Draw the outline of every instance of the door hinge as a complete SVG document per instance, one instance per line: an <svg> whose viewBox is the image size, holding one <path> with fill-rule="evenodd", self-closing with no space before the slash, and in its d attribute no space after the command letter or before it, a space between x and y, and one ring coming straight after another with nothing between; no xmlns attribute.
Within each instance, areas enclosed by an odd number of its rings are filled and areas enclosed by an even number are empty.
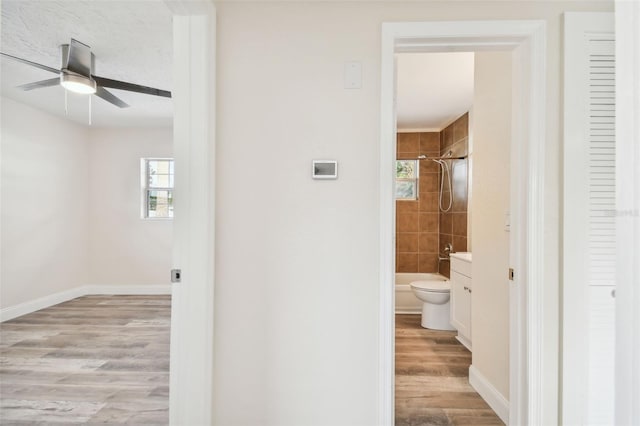
<svg viewBox="0 0 640 426"><path fill-rule="evenodd" d="M181 269L172 269L171 272L171 282L174 283L180 283L181 281Z"/></svg>
<svg viewBox="0 0 640 426"><path fill-rule="evenodd" d="M509 280L513 281L514 279L514 270L513 268L509 268L508 276Z"/></svg>

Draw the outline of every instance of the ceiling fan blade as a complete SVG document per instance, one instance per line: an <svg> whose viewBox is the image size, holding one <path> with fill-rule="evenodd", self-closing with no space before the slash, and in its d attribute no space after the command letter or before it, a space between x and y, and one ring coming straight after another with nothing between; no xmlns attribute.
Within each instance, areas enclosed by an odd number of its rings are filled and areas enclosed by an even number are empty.
<svg viewBox="0 0 640 426"><path fill-rule="evenodd" d="M30 83L18 86L16 87L20 89L21 89L25 91L29 91L35 89L54 86L60 84L60 78L52 78L54 79L49 79Z"/></svg>
<svg viewBox="0 0 640 426"><path fill-rule="evenodd" d="M103 99L108 102L117 106L121 108L125 108L129 107L129 105L102 87L97 87L95 95Z"/></svg>
<svg viewBox="0 0 640 426"><path fill-rule="evenodd" d="M169 91L159 89L126 82L95 76L93 78L99 86L110 88L123 90L140 93L164 97L171 98L171 92Z"/></svg>
<svg viewBox="0 0 640 426"><path fill-rule="evenodd" d="M60 70L37 63L20 58L4 53L0 52L0 56L17 61L43 70L58 74L60 73Z"/></svg>
<svg viewBox="0 0 640 426"><path fill-rule="evenodd" d="M87 77L90 77L92 71L91 66L92 61L91 58L91 51L90 47L72 38L69 46L67 66L68 70Z"/></svg>

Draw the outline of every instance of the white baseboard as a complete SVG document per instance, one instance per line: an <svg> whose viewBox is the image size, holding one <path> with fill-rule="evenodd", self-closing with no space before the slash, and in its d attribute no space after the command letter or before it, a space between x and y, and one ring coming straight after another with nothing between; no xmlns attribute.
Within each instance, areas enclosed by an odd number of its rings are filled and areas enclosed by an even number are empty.
<svg viewBox="0 0 640 426"><path fill-rule="evenodd" d="M469 383L495 412L502 421L506 424L508 424L509 416L509 401L484 377L472 364L469 368Z"/></svg>
<svg viewBox="0 0 640 426"><path fill-rule="evenodd" d="M80 297L88 295L171 295L171 284L163 284L161 285L87 285L74 288L8 307L0 309L0 322L6 321L46 308Z"/></svg>
<svg viewBox="0 0 640 426"><path fill-rule="evenodd" d="M459 334L458 335L454 337L464 346L471 352L473 352L472 345L471 341L470 341L464 337Z"/></svg>
<svg viewBox="0 0 640 426"><path fill-rule="evenodd" d="M85 295L85 291L84 286L80 286L71 289L56 293L33 300L25 302L6 308L0 309L0 323L41 309L42 309Z"/></svg>
<svg viewBox="0 0 640 426"><path fill-rule="evenodd" d="M171 284L161 284L159 285L89 285L85 286L86 290L86 295L171 295Z"/></svg>

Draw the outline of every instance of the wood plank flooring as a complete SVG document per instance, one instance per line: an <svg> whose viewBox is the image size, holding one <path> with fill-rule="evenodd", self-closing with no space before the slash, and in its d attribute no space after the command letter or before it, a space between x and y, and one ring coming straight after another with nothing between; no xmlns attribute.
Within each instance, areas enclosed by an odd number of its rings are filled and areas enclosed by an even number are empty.
<svg viewBox="0 0 640 426"><path fill-rule="evenodd" d="M157 425L168 424L170 296L86 296L26 315L0 324L0 423L4 425L66 424L91 423Z"/></svg>
<svg viewBox="0 0 640 426"><path fill-rule="evenodd" d="M395 404L396 426L449 425L500 425L504 424L468 383L468 369L471 363L471 353L455 339L456 332L438 331L425 329L420 326L420 315L396 315L396 327Z"/></svg>

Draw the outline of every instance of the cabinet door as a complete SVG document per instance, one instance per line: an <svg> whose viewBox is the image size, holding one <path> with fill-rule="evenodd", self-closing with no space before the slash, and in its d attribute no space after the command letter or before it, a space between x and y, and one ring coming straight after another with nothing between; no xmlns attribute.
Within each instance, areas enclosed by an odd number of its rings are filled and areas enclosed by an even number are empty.
<svg viewBox="0 0 640 426"><path fill-rule="evenodd" d="M471 337L471 279L452 270L451 275L452 291L451 322L454 327L458 330L458 334L466 338L470 341Z"/></svg>

